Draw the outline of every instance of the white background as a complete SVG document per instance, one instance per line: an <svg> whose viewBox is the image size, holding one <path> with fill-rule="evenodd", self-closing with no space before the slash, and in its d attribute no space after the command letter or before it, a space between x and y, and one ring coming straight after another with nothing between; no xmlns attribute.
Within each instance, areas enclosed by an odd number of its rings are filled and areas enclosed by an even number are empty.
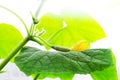
<svg viewBox="0 0 120 80"><path fill-rule="evenodd" d="M113 51L116 57L117 63L117 69L119 77L120 75L120 62L119 64L120 58L119 59L120 49L120 36L119 38L120 30L120 0L46 0L46 2L41 11L41 15L47 12L52 12L58 14L59 14L61 10L66 9L70 9L78 11L83 11L89 13L92 17L96 19L97 21L102 27L105 31L107 35L108 36L104 39L98 41L92 44L92 48L111 48ZM21 16L24 19L28 26L30 26L31 20L32 22L30 12L31 12L34 14L40 2L40 0L0 0L0 5L2 5L7 7L11 9ZM0 23L7 23L11 24L15 26L22 32L25 37L26 35L26 33L22 24L21 23L15 16L8 12L0 8ZM10 65L5 68L8 69L8 73L0 75L0 80L31 80L30 78L26 78L22 73L18 73L18 70L16 70L14 65L8 64ZM92 80L89 75L81 76L76 75L74 79L75 80ZM120 80L120 78L118 79ZM12 70L13 69L15 70Z"/></svg>

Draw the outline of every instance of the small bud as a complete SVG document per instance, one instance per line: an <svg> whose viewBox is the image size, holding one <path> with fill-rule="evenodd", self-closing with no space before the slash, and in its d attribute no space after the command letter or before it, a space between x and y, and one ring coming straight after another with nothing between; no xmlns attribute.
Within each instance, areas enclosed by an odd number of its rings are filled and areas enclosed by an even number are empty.
<svg viewBox="0 0 120 80"><path fill-rule="evenodd" d="M38 24L39 23L38 19L37 19L34 17L32 17L32 19L34 24Z"/></svg>

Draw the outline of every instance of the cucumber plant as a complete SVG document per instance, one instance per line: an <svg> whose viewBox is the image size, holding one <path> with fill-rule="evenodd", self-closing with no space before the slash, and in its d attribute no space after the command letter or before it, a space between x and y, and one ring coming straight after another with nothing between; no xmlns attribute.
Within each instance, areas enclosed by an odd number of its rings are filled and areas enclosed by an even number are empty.
<svg viewBox="0 0 120 80"><path fill-rule="evenodd" d="M69 12L65 11L58 15L51 13L47 13L42 16L42 17L38 18L39 12L44 2L44 0L42 0L41 4L38 8L35 15L32 15L31 17L33 21L31 24L30 30L22 18L17 14L11 10L3 6L0 6L0 8L2 8L12 13L22 22L24 27L25 27L27 34L28 35L24 38L19 31L15 27L10 24L2 23L0 23L0 58L4 59L2 63L1 61L0 68L1 75L3 71L3 69L7 63L11 61L11 59L14 59L14 63L18 66L18 68L28 76L33 76L33 79L35 80L39 79L43 79L47 77L53 78L58 77L62 80L72 80L73 76L76 74L90 74L93 79L96 80L116 80L118 79L116 69L115 59L114 55L111 50L112 49L106 49L102 48L98 49L90 49L90 43L95 42L95 41L103 38L106 37L105 33L98 23L90 16L88 14L82 13ZM41 46L43 46L46 48L46 52L41 49L35 48L37 47L26 46L27 41L32 41L37 43ZM56 51L49 51L49 49L53 49Z"/></svg>

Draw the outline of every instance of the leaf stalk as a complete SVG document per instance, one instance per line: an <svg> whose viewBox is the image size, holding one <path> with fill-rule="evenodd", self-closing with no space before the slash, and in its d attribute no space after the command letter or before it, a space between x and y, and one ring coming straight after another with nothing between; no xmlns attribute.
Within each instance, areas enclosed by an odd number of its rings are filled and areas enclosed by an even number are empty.
<svg viewBox="0 0 120 80"><path fill-rule="evenodd" d="M9 57L6 57L0 65L0 72L8 62L12 59L23 46L30 40L30 36L27 36L15 49L10 53L11 54L7 56Z"/></svg>
<svg viewBox="0 0 120 80"><path fill-rule="evenodd" d="M40 75L41 74L37 74L34 78L33 80L37 80Z"/></svg>

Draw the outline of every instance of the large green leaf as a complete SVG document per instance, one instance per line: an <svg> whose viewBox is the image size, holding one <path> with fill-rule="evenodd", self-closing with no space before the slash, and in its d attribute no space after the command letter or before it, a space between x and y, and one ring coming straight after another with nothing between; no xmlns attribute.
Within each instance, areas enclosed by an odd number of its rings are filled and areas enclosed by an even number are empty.
<svg viewBox="0 0 120 80"><path fill-rule="evenodd" d="M87 14L83 13L74 13L68 12L70 13L65 12L60 15L60 16L56 18L54 17L55 15L53 17L53 13L51 17L47 16L46 15L41 18L41 21L39 25L38 24L39 28L38 27L39 31L41 28L45 28L46 32L47 31L42 37L50 43L50 44L55 45L61 46L70 47L77 42L81 40L85 40L84 39L90 42L93 42L100 39L105 37L105 33L104 32L100 26L92 17ZM63 24L64 21L64 26ZM48 13L47 15L49 15ZM51 19L53 20L50 20Z"/></svg>
<svg viewBox="0 0 120 80"><path fill-rule="evenodd" d="M19 31L13 26L8 24L1 23L0 26L0 58L3 58L7 56L19 43L23 38Z"/></svg>
<svg viewBox="0 0 120 80"><path fill-rule="evenodd" d="M60 76L60 77L67 74L72 75L77 73L80 74L85 74L90 73L94 71L100 71L112 65L113 64L112 59L112 53L110 49L91 49L81 52L72 52L74 51L66 52L60 52L58 51L54 52L46 51L42 51L36 48L32 47L24 47L21 51L19 55L15 57L15 62L16 64L20 69L22 71L26 74L28 75L40 73L42 77L54 75L55 76ZM69 78L69 76L65 76L68 78Z"/></svg>
<svg viewBox="0 0 120 80"><path fill-rule="evenodd" d="M91 73L92 78L95 80L118 80L118 77L117 73L116 66L115 56L113 55L114 64L108 68L107 68L102 71L96 71Z"/></svg>

